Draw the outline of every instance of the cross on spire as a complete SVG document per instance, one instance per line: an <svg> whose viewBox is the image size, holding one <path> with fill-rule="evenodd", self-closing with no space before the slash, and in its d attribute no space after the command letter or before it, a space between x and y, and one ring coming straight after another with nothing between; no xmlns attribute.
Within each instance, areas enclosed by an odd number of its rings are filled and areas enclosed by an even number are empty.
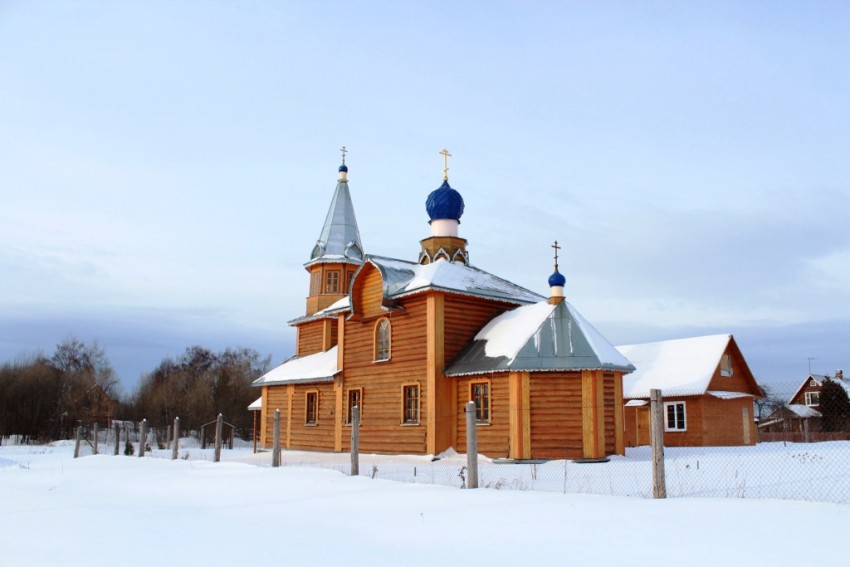
<svg viewBox="0 0 850 567"><path fill-rule="evenodd" d="M554 254L555 270L557 273L558 269L558 250L562 248L558 244L557 239L551 247L555 250Z"/></svg>
<svg viewBox="0 0 850 567"><path fill-rule="evenodd" d="M448 179L448 158L453 156L445 148L438 153L443 156L444 160L444 166L443 170L444 176L444 180L447 181Z"/></svg>
<svg viewBox="0 0 850 567"><path fill-rule="evenodd" d="M348 152L345 146L343 146L340 151L341 151L342 155L342 164L345 165L345 157Z"/></svg>

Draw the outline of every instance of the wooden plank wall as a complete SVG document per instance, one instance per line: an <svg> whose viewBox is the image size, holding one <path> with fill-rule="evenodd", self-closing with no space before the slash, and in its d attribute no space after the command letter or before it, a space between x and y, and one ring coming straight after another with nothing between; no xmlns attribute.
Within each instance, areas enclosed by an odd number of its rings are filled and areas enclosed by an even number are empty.
<svg viewBox="0 0 850 567"><path fill-rule="evenodd" d="M484 325L496 316L504 312L513 306L508 304L475 298L455 295L446 294L444 303L445 337L445 360L447 365L451 363Z"/></svg>
<svg viewBox="0 0 850 567"><path fill-rule="evenodd" d="M353 286L353 308L356 316L364 318L375 317L382 315L383 311L382 307L383 293L382 279L380 271L371 264L366 264L356 279Z"/></svg>
<svg viewBox="0 0 850 567"><path fill-rule="evenodd" d="M583 458L582 392L581 373L575 372L570 374L538 373L531 373L530 393L531 413L531 457L559 459L568 458Z"/></svg>
<svg viewBox="0 0 850 567"><path fill-rule="evenodd" d="M470 383L490 379L490 424L477 426L478 438L478 449L480 453L492 458L503 457L508 457L510 448L510 441L509 437L510 425L509 384L508 372L499 374L454 378L457 382L457 437L456 450L461 453L466 453L466 428L464 407L470 400Z"/></svg>
<svg viewBox="0 0 850 567"><path fill-rule="evenodd" d="M325 320L316 320L305 323L298 326L296 355L303 356L324 351L323 345L324 329Z"/></svg>
<svg viewBox="0 0 850 567"><path fill-rule="evenodd" d="M321 384L298 385L293 388L292 405L292 415L290 423L290 438L289 449L334 451L335 397L332 383L319 383ZM316 425L306 425L306 398L308 392L318 392L318 413Z"/></svg>
<svg viewBox="0 0 850 567"><path fill-rule="evenodd" d="M402 302L403 310L386 312L377 309L378 317L374 316L380 295L380 274L375 270L358 277L354 290L366 280L370 283L362 289L362 319L346 321L344 332L345 356L343 395L343 407L346 403L348 389L362 387L362 406L360 436L360 448L363 452L386 453L425 453L426 443L425 408L423 402L427 398L426 369L426 299L424 295L414 296ZM418 383L420 387L420 425L402 425L402 384ZM391 356L389 361L374 362L374 326L384 315L391 323ZM342 451L349 450L350 437L346 426L342 436Z"/></svg>
<svg viewBox="0 0 850 567"><path fill-rule="evenodd" d="M613 375L607 372L603 377L603 394L604 408L603 412L604 418L604 447L605 455L611 455L617 453L615 440L616 436L615 419L615 399L615 387Z"/></svg>

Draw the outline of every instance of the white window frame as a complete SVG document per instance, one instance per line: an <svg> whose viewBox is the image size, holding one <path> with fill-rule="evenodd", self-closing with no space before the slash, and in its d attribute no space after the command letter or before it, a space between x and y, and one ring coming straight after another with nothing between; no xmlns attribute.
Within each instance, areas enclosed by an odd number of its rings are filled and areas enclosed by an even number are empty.
<svg viewBox="0 0 850 567"><path fill-rule="evenodd" d="M682 432L687 431L687 417L686 402L682 401L674 401L672 402L664 402L664 430L672 432ZM678 410L674 408L674 419L675 423L673 427L670 427L668 416L668 407L672 406L675 407L681 406L681 417L682 427L677 426L679 422Z"/></svg>
<svg viewBox="0 0 850 567"><path fill-rule="evenodd" d="M805 405L810 407L819 405L819 397L820 391L808 391L804 393L805 399ZM817 398L813 400L814 396Z"/></svg>

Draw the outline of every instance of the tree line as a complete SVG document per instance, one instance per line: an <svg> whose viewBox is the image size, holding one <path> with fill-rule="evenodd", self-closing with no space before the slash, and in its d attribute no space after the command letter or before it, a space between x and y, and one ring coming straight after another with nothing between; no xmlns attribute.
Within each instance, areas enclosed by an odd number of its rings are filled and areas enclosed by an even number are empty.
<svg viewBox="0 0 850 567"><path fill-rule="evenodd" d="M244 437L251 434L252 418L246 407L260 394L250 384L269 370L270 356L263 357L255 350L244 348L215 352L200 346L191 346L177 358L166 358L152 371L143 375L135 391L125 396L119 393L117 377L103 348L95 342L87 344L70 337L57 345L52 355L28 355L0 365L0 436L22 435L25 441L46 441L71 438L77 425L109 427L113 420L139 421L146 417L150 427L166 427L179 415L182 429L195 430L221 413Z"/></svg>

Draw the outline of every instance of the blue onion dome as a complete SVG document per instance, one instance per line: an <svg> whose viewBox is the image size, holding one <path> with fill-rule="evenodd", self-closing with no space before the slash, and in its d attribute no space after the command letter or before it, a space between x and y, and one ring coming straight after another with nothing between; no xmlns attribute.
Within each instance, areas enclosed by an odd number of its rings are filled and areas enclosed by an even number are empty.
<svg viewBox="0 0 850 567"><path fill-rule="evenodd" d="M555 286L563 287L566 282L566 278L560 273L556 270L548 279L548 283L550 287L557 287Z"/></svg>
<svg viewBox="0 0 850 567"><path fill-rule="evenodd" d="M464 202L462 197L459 192L452 188L446 179L439 188L430 193L426 201L426 209L431 220L444 220L442 219L460 220L464 210Z"/></svg>
<svg viewBox="0 0 850 567"><path fill-rule="evenodd" d="M339 168L339 172L348 172L348 169L346 165L344 164L342 164Z"/></svg>

